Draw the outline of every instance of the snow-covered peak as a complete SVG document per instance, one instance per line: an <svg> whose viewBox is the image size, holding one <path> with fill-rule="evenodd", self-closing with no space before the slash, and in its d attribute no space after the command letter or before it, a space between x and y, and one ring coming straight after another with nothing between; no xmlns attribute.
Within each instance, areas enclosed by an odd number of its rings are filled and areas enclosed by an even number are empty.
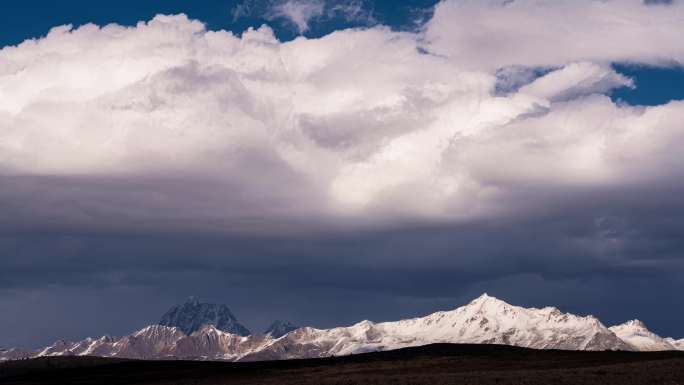
<svg viewBox="0 0 684 385"><path fill-rule="evenodd" d="M535 308L526 308L512 305L498 298L489 295L485 293L472 301L466 305L456 309L453 311L475 315L484 315L497 318L505 319L532 318L541 316L547 318L561 316L565 315L558 308L550 306L539 309ZM599 321L592 316L578 317L590 322ZM441 312L434 314L440 314Z"/></svg>
<svg viewBox="0 0 684 385"><path fill-rule="evenodd" d="M542 308L528 308L512 305L495 297L484 294L467 304L452 311L462 317L466 316L472 319L479 319L484 323L495 322L497 327L507 329L526 329L532 326L544 328L551 327L574 328L583 328L587 330L606 330L605 326L596 318L590 315L582 316L561 312L558 308L549 306ZM446 313L451 312L440 312L432 315Z"/></svg>
<svg viewBox="0 0 684 385"><path fill-rule="evenodd" d="M276 320L268 327L264 333L266 335L268 335L274 338L279 338L294 330L298 329L299 327L287 321Z"/></svg>
<svg viewBox="0 0 684 385"><path fill-rule="evenodd" d="M199 329L191 334L192 335L199 335L216 334L214 335L223 334L227 334L216 328L213 324L205 324Z"/></svg>
<svg viewBox="0 0 684 385"><path fill-rule="evenodd" d="M665 342L666 341L674 347L675 349L684 351L684 338L682 339L676 340L673 338L667 337L669 338L665 338Z"/></svg>
<svg viewBox="0 0 684 385"><path fill-rule="evenodd" d="M153 338L164 337L174 335L184 334L180 328L169 326L165 326L157 324L147 326L140 330L130 335L136 337Z"/></svg>
<svg viewBox="0 0 684 385"><path fill-rule="evenodd" d="M622 324L610 327L609 329L621 339L631 345L637 350L644 351L675 350L677 348L666 339L659 336L649 330L644 323L639 320L635 319L626 322Z"/></svg>
<svg viewBox="0 0 684 385"><path fill-rule="evenodd" d="M233 334L244 336L251 334L247 328L240 324L227 306L200 302L195 297L190 297L184 304L172 307L168 312L164 314L159 322L160 325L180 328L183 333L189 335L200 329L205 325L213 325L218 329Z"/></svg>
<svg viewBox="0 0 684 385"><path fill-rule="evenodd" d="M196 337L208 339L215 338L213 339L220 338L228 338L243 339L248 337L242 336L223 331L217 328L212 324L208 324L201 327L201 328L191 334L190 337Z"/></svg>
<svg viewBox="0 0 684 385"><path fill-rule="evenodd" d="M616 328L628 328L633 329L648 330L645 324L641 321L637 319L635 319L627 321L620 325L614 326Z"/></svg>
<svg viewBox="0 0 684 385"><path fill-rule="evenodd" d="M330 355L340 355L421 345L433 343L478 343L514 345L525 347L582 350L631 349L631 347L618 338L594 317L569 314L552 307L540 309L518 307L488 295L483 295L455 310L437 312L426 316L393 322L380 322L362 321L351 326L322 330L310 328L301 328L274 342L270 350L288 352L290 358L298 358L291 352L306 348L307 354ZM261 357L270 357L264 353Z"/></svg>
<svg viewBox="0 0 684 385"><path fill-rule="evenodd" d="M47 346L38 353L39 356L45 356L66 355L71 355L70 350L74 347L75 343L63 340L58 340L51 345Z"/></svg>
<svg viewBox="0 0 684 385"><path fill-rule="evenodd" d="M672 344L680 350L684 350L684 337L683 339L675 340L674 339Z"/></svg>
<svg viewBox="0 0 684 385"><path fill-rule="evenodd" d="M564 313L555 307L533 308L526 308L512 305L494 297L484 295L469 304L454 311L470 317L463 322L472 325L476 322L485 325L483 329L489 333L494 332L510 336L502 339L501 343L511 344L507 342L519 337L520 342L515 344L522 346L568 349L578 348L583 349L619 349L625 347L607 329L599 320L592 316L580 316L569 313ZM469 326L476 333L480 333L475 326ZM569 338L562 338L563 333Z"/></svg>
<svg viewBox="0 0 684 385"><path fill-rule="evenodd" d="M472 313L478 313L494 315L502 313L507 313L515 310L516 307L509 304L504 301L492 296L490 296L485 293L473 300L467 305L460 308L465 312Z"/></svg>
<svg viewBox="0 0 684 385"><path fill-rule="evenodd" d="M477 306L480 305L480 306L486 303L491 302L504 302L497 298L489 295L487 293L483 293L483 294L476 298L471 301L470 301L469 305Z"/></svg>

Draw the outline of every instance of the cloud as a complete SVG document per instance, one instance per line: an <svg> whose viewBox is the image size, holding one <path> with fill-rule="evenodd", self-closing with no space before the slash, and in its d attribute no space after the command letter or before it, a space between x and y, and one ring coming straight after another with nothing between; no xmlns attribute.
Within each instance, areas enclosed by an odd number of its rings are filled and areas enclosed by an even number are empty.
<svg viewBox="0 0 684 385"><path fill-rule="evenodd" d="M347 24L358 26L370 26L378 23L367 0L246 0L232 8L233 21L248 17L261 18L270 22L282 22L295 28L300 35L308 32L312 24L321 24L337 20L342 20Z"/></svg>
<svg viewBox="0 0 684 385"><path fill-rule="evenodd" d="M581 0L577 1L497 0L444 0L435 7L434 15L425 27L429 49L436 53L448 56L466 68L489 69L511 65L534 66L558 66L574 61L586 61L606 63L613 61L666 65L684 62L684 52L678 38L684 20L682 3L674 2L668 6L652 6L639 0L607 1Z"/></svg>
<svg viewBox="0 0 684 385"><path fill-rule="evenodd" d="M285 2L277 4L272 7L271 12L267 17L272 19L279 18L284 18L288 20L296 26L300 34L306 32L309 28L309 20L322 16L324 11L324 4L322 0L290 0Z"/></svg>
<svg viewBox="0 0 684 385"><path fill-rule="evenodd" d="M552 72L541 77L530 84L523 86L519 91L520 93L544 99L553 102L577 99L580 97L593 94L602 94L619 87L630 87L634 88L633 82L629 79L609 68L590 63L572 63L559 70Z"/></svg>
<svg viewBox="0 0 684 385"><path fill-rule="evenodd" d="M342 17L346 22L365 25L374 25L378 23L377 19L373 14L372 8L368 5L368 1L362 0L344 0L340 1L328 1L329 6L327 13L328 17L331 19L338 17Z"/></svg>
<svg viewBox="0 0 684 385"><path fill-rule="evenodd" d="M644 0L644 4L649 5L669 5L673 3L673 0Z"/></svg>
<svg viewBox="0 0 684 385"><path fill-rule="evenodd" d="M247 30L239 37L224 31L207 31L201 23L183 16L160 16L132 27L109 26L55 27L46 37L0 51L0 126L2 130L0 165L1 178L18 181L0 191L10 199L56 178L75 181L101 180L103 185L125 184L131 188L113 197L105 188L50 188L36 201L64 200L70 205L88 206L94 218L119 212L122 221L157 221L172 208L193 223L219 223L231 230L233 221L251 223L256 232L274 219L379 226L392 221L459 221L506 213L518 204L505 202L511 188L527 185L531 190L548 183L585 188L620 185L635 177L619 163L627 157L649 170L661 166L663 151L681 140L675 123L682 115L680 103L645 109L613 104L604 94L617 87L634 86L631 80L614 71L605 61L625 59L622 54L593 61L563 61L535 76L525 69L551 64L546 58L569 53L563 45L544 51L543 60L526 59L528 67L516 67L497 50L480 50L494 56L479 70L466 69L473 60L422 53L418 48L427 40L431 47L438 47L440 23L446 12L456 10L474 12L468 20L474 26L487 22L491 14L521 16L519 8L536 12L531 3L517 2L506 5L447 2L438 4L434 19L429 22L424 35L392 31L385 27L339 31L320 38L279 42L268 27ZM48 203L26 203L24 216L45 216L53 210L36 210ZM580 2L571 11L580 14L601 5ZM679 57L664 43L660 57L675 61ZM643 24L631 23L637 31L650 26L651 17L644 17ZM538 7L555 15L557 2ZM183 186L185 180L200 187L201 194ZM629 3L619 13L640 6ZM651 54L633 60L651 61ZM508 93L500 93L506 78Z"/></svg>

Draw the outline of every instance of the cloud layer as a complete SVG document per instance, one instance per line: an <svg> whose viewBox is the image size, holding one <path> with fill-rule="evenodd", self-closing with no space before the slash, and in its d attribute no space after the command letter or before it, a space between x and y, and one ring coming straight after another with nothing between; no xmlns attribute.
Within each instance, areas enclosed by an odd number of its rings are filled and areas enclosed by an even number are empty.
<svg viewBox="0 0 684 385"><path fill-rule="evenodd" d="M624 4L515 1L511 3L452 1L439 4L424 34L398 33L383 27L339 31L319 39L299 39L281 44L268 27L246 31L240 38L223 31L206 31L201 23L181 16L160 16L134 27L110 26L56 27L44 38L1 50L0 84L1 170L4 177L97 177L140 184L150 176L182 184L184 179L206 187L199 198L190 191L136 187L121 197L121 210L141 199L158 208L175 207L188 218L297 216L302 218L341 217L373 222L386 216L427 219L463 219L505 211L510 188L552 185L587 188L618 185L663 168L665 149L680 139L681 104L676 103L648 109L616 105L603 94L617 87L632 86L632 81L615 72L608 63L618 60L680 62L682 45L668 45L681 30L681 6L654 7L630 2ZM559 37L552 34L542 37L555 45L544 50L527 38L542 27L509 33L513 25L528 25L519 18L535 18L562 30L569 12L588 25ZM515 82L522 72L502 69L529 68L554 66L549 72L508 93L495 92L502 82ZM637 33L649 40L653 34L644 30L656 25L671 36L654 36L660 44L635 44L627 38L619 49L610 39ZM473 47L481 30L490 42L515 41L516 46L506 50L484 45ZM576 35L605 28L605 42ZM562 44L572 39L584 42L579 53ZM493 18L499 20L493 37L486 28ZM75 200L97 200L101 193L95 192ZM613 18L608 28L601 16ZM441 22L463 17L462 23ZM634 176L633 166L645 170ZM427 44L430 54L418 49ZM593 18L578 17L591 11ZM524 52L533 45L536 53Z"/></svg>
<svg viewBox="0 0 684 385"><path fill-rule="evenodd" d="M679 1L668 5L638 0L602 1L586 0L572 1L518 0L448 0L440 2L426 28L426 37L432 49L457 61L464 66L477 69L502 67L507 65L550 66L562 65L574 61L613 62L617 61L656 64L682 63L684 56L678 37L684 15L684 9Z"/></svg>

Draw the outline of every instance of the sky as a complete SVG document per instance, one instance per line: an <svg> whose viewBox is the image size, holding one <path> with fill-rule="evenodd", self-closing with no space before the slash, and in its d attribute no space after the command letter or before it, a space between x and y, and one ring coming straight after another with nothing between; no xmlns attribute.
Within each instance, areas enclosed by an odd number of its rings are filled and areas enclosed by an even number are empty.
<svg viewBox="0 0 684 385"><path fill-rule="evenodd" d="M637 317L662 336L684 337L684 181L684 70L684 1L494 0L391 1L345 0L144 1L94 2L75 1L5 2L0 17L0 240L0 346L38 347L58 339L74 340L103 334L124 335L156 321L169 307L190 297L228 305L241 322L257 333L277 318L317 327L348 325L361 320L397 320L455 308L485 292L517 305L541 307L552 305L570 313L593 314L610 326Z"/></svg>

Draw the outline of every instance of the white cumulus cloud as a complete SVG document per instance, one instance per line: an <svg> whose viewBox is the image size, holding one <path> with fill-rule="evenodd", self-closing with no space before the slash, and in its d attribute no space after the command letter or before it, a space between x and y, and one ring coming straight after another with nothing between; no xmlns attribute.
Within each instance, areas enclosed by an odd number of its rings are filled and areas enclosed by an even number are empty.
<svg viewBox="0 0 684 385"><path fill-rule="evenodd" d="M275 18L280 17L287 19L295 25L300 33L306 32L309 28L309 20L322 16L324 12L324 4L322 0L290 0L288 1L276 4L272 8L269 17Z"/></svg>
<svg viewBox="0 0 684 385"><path fill-rule="evenodd" d="M433 18L426 24L426 35L429 48L435 52L449 57L468 68L488 69L512 65L537 66L555 66L574 61L605 62L616 61L658 64L684 63L684 50L679 37L684 20L684 6L680 1L669 5L649 5L641 0L557 0L444 0L436 6Z"/></svg>
<svg viewBox="0 0 684 385"><path fill-rule="evenodd" d="M528 207L517 200L520 192L550 188L572 191L676 178L682 168L676 149L684 142L684 106L680 101L649 108L616 105L604 93L633 83L608 65L614 61L660 64L684 60L682 5L646 6L636 1L442 1L421 33L396 32L382 26L338 31L318 39L301 38L280 43L268 27L247 30L240 37L224 31L207 31L202 23L182 15L162 16L128 27L116 25L54 28L47 36L0 50L0 179L0 198L16 202L17 215L42 221L90 225L103 216L129 226L210 226L220 228L293 230L282 223L338 223L352 218L356 224L408 220L453 221L499 215ZM301 2L302 7L281 9L304 32L310 19L321 12L314 2ZM540 78L516 69L537 67L548 69ZM507 94L500 93L501 73L511 76Z"/></svg>

